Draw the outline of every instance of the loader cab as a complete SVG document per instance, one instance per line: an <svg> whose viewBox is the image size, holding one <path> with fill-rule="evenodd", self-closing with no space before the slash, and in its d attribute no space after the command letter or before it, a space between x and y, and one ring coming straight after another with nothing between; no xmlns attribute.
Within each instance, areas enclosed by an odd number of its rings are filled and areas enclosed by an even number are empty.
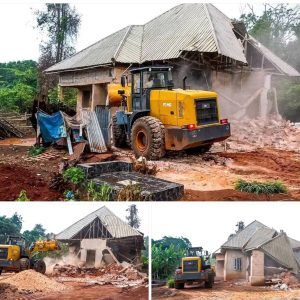
<svg viewBox="0 0 300 300"><path fill-rule="evenodd" d="M164 89L172 89L174 85L173 86L171 67L144 67L140 68L131 70L132 78L131 83L132 81L132 111L145 111L150 110L150 98L151 90Z"/></svg>
<svg viewBox="0 0 300 300"><path fill-rule="evenodd" d="M20 254L23 258L23 256L27 256L26 247L26 240L21 236L8 236L6 241L6 245L20 246Z"/></svg>

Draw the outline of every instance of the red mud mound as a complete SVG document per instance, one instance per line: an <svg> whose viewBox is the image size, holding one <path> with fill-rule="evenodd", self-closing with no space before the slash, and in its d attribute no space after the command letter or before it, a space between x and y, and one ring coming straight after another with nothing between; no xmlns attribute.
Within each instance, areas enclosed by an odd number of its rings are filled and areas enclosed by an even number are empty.
<svg viewBox="0 0 300 300"><path fill-rule="evenodd" d="M30 200L38 200L42 201L47 200L59 200L63 199L63 195L55 191L49 189L48 182L44 180L43 176L38 176L36 172L20 166L14 165L10 165L0 164L0 201L6 200L7 201L12 200L16 200L22 190L25 190Z"/></svg>
<svg viewBox="0 0 300 300"><path fill-rule="evenodd" d="M271 176L278 179L296 186L300 186L300 160L299 155L294 152L288 151L275 151L270 149L270 150L247 152L249 153L222 153L218 155L225 157L233 159L234 161L233 171L238 174L244 175L247 174L256 174L265 175L269 177Z"/></svg>

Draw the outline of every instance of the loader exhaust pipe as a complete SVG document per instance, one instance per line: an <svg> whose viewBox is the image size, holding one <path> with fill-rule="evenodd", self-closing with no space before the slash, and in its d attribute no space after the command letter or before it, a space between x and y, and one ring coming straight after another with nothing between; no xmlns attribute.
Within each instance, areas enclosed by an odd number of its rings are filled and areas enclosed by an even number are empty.
<svg viewBox="0 0 300 300"><path fill-rule="evenodd" d="M183 79L183 90L186 90L186 81L187 77L186 75Z"/></svg>

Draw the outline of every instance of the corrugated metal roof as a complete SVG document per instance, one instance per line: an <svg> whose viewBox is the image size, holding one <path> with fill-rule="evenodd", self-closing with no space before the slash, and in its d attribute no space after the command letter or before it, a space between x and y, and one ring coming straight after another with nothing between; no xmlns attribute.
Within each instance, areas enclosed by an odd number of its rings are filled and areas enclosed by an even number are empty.
<svg viewBox="0 0 300 300"><path fill-rule="evenodd" d="M93 212L77 222L70 226L68 228L56 235L56 239L61 240L70 240L81 230L92 222L97 218L99 218L108 231L112 236L114 238L120 238L132 236L143 236L140 232L133 228L123 221L107 208L104 206L99 209Z"/></svg>
<svg viewBox="0 0 300 300"><path fill-rule="evenodd" d="M86 127L88 141L91 152L102 153L103 153L107 152L107 148L106 145L100 125L97 118L96 113L95 111L91 111L88 109L82 109L81 111L81 115L82 123L87 126Z"/></svg>
<svg viewBox="0 0 300 300"><path fill-rule="evenodd" d="M298 270L296 259L288 238L285 233L282 233L277 236L264 244L259 248L261 249L268 255L277 261L284 266L285 266L294 270L293 271L297 272Z"/></svg>
<svg viewBox="0 0 300 300"><path fill-rule="evenodd" d="M291 66L285 62L266 47L254 38L255 37L250 36L249 42L260 52L273 64L275 68L279 70L284 74L288 75L289 76L300 76L300 73Z"/></svg>
<svg viewBox="0 0 300 300"><path fill-rule="evenodd" d="M223 248L243 248L244 246L250 239L257 230L261 228L266 228L268 227L258 221L254 221L247 226L241 231L237 233L220 247Z"/></svg>
<svg viewBox="0 0 300 300"><path fill-rule="evenodd" d="M154 19L144 25L135 25L129 26L103 39L91 46L79 52L73 56L53 66L46 70L48 72L75 69L112 63L113 60L117 62L126 63L142 63L147 61L151 61L178 58L183 51L213 52L226 56L245 63L247 62L243 52L243 49L232 30L233 27L229 18L228 18L211 4L199 3L191 4L187 3L175 7L166 12Z"/></svg>
<svg viewBox="0 0 300 300"><path fill-rule="evenodd" d="M260 246L274 237L277 232L276 231L276 230L266 227L261 227L263 228L258 228L254 233L250 239L244 247L245 252L246 251L258 248Z"/></svg>
<svg viewBox="0 0 300 300"><path fill-rule="evenodd" d="M118 48L123 39L130 27L129 26L122 29L103 39L68 58L53 66L47 69L46 72L60 71L61 70L75 69L94 66L102 65L113 62L111 61Z"/></svg>
<svg viewBox="0 0 300 300"><path fill-rule="evenodd" d="M289 237L289 241L293 249L298 248L300 248L300 241L298 241Z"/></svg>

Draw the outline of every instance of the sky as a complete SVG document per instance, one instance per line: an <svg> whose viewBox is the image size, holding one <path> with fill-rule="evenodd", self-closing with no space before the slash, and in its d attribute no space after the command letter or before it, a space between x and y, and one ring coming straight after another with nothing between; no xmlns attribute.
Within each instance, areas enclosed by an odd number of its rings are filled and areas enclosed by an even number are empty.
<svg viewBox="0 0 300 300"><path fill-rule="evenodd" d="M162 13L179 4L187 1L159 1L154 1L149 3L132 0L128 2L124 1L120 3L113 1L109 3L101 3L92 0L84 2L71 2L77 9L81 16L81 25L76 46L77 51L81 50L103 38L129 25L135 25L144 24ZM15 1L7 2L0 1L0 63L4 62L29 59L38 60L39 52L39 45L42 35L36 27L34 12L45 6L33 0L27 3L19 3ZM218 8L230 18L238 18L247 5L236 1L236 3L213 3ZM262 4L255 4L256 12L262 11Z"/></svg>
<svg viewBox="0 0 300 300"><path fill-rule="evenodd" d="M126 222L126 217L128 213L126 210L130 204L127 202L69 202L56 202L0 202L0 216L6 215L4 216L11 217L15 212L23 217L23 226L22 231L27 230L31 230L37 224L42 224L48 233L53 233L57 234L84 217L90 213L98 209L104 205L116 215ZM138 211L138 214L141 220L141 225L139 229L147 237L149 233L149 208L146 203L136 203Z"/></svg>
<svg viewBox="0 0 300 300"><path fill-rule="evenodd" d="M177 202L175 203L156 203L152 205L152 216L151 237L155 240L160 239L164 236L185 237L189 239L194 247L200 246L211 253L217 250L222 244L226 242L229 235L235 232L237 222L242 221L247 225L256 220L278 231L284 230L288 236L300 241L300 220L299 216L300 206L300 202L188 202Z"/></svg>

